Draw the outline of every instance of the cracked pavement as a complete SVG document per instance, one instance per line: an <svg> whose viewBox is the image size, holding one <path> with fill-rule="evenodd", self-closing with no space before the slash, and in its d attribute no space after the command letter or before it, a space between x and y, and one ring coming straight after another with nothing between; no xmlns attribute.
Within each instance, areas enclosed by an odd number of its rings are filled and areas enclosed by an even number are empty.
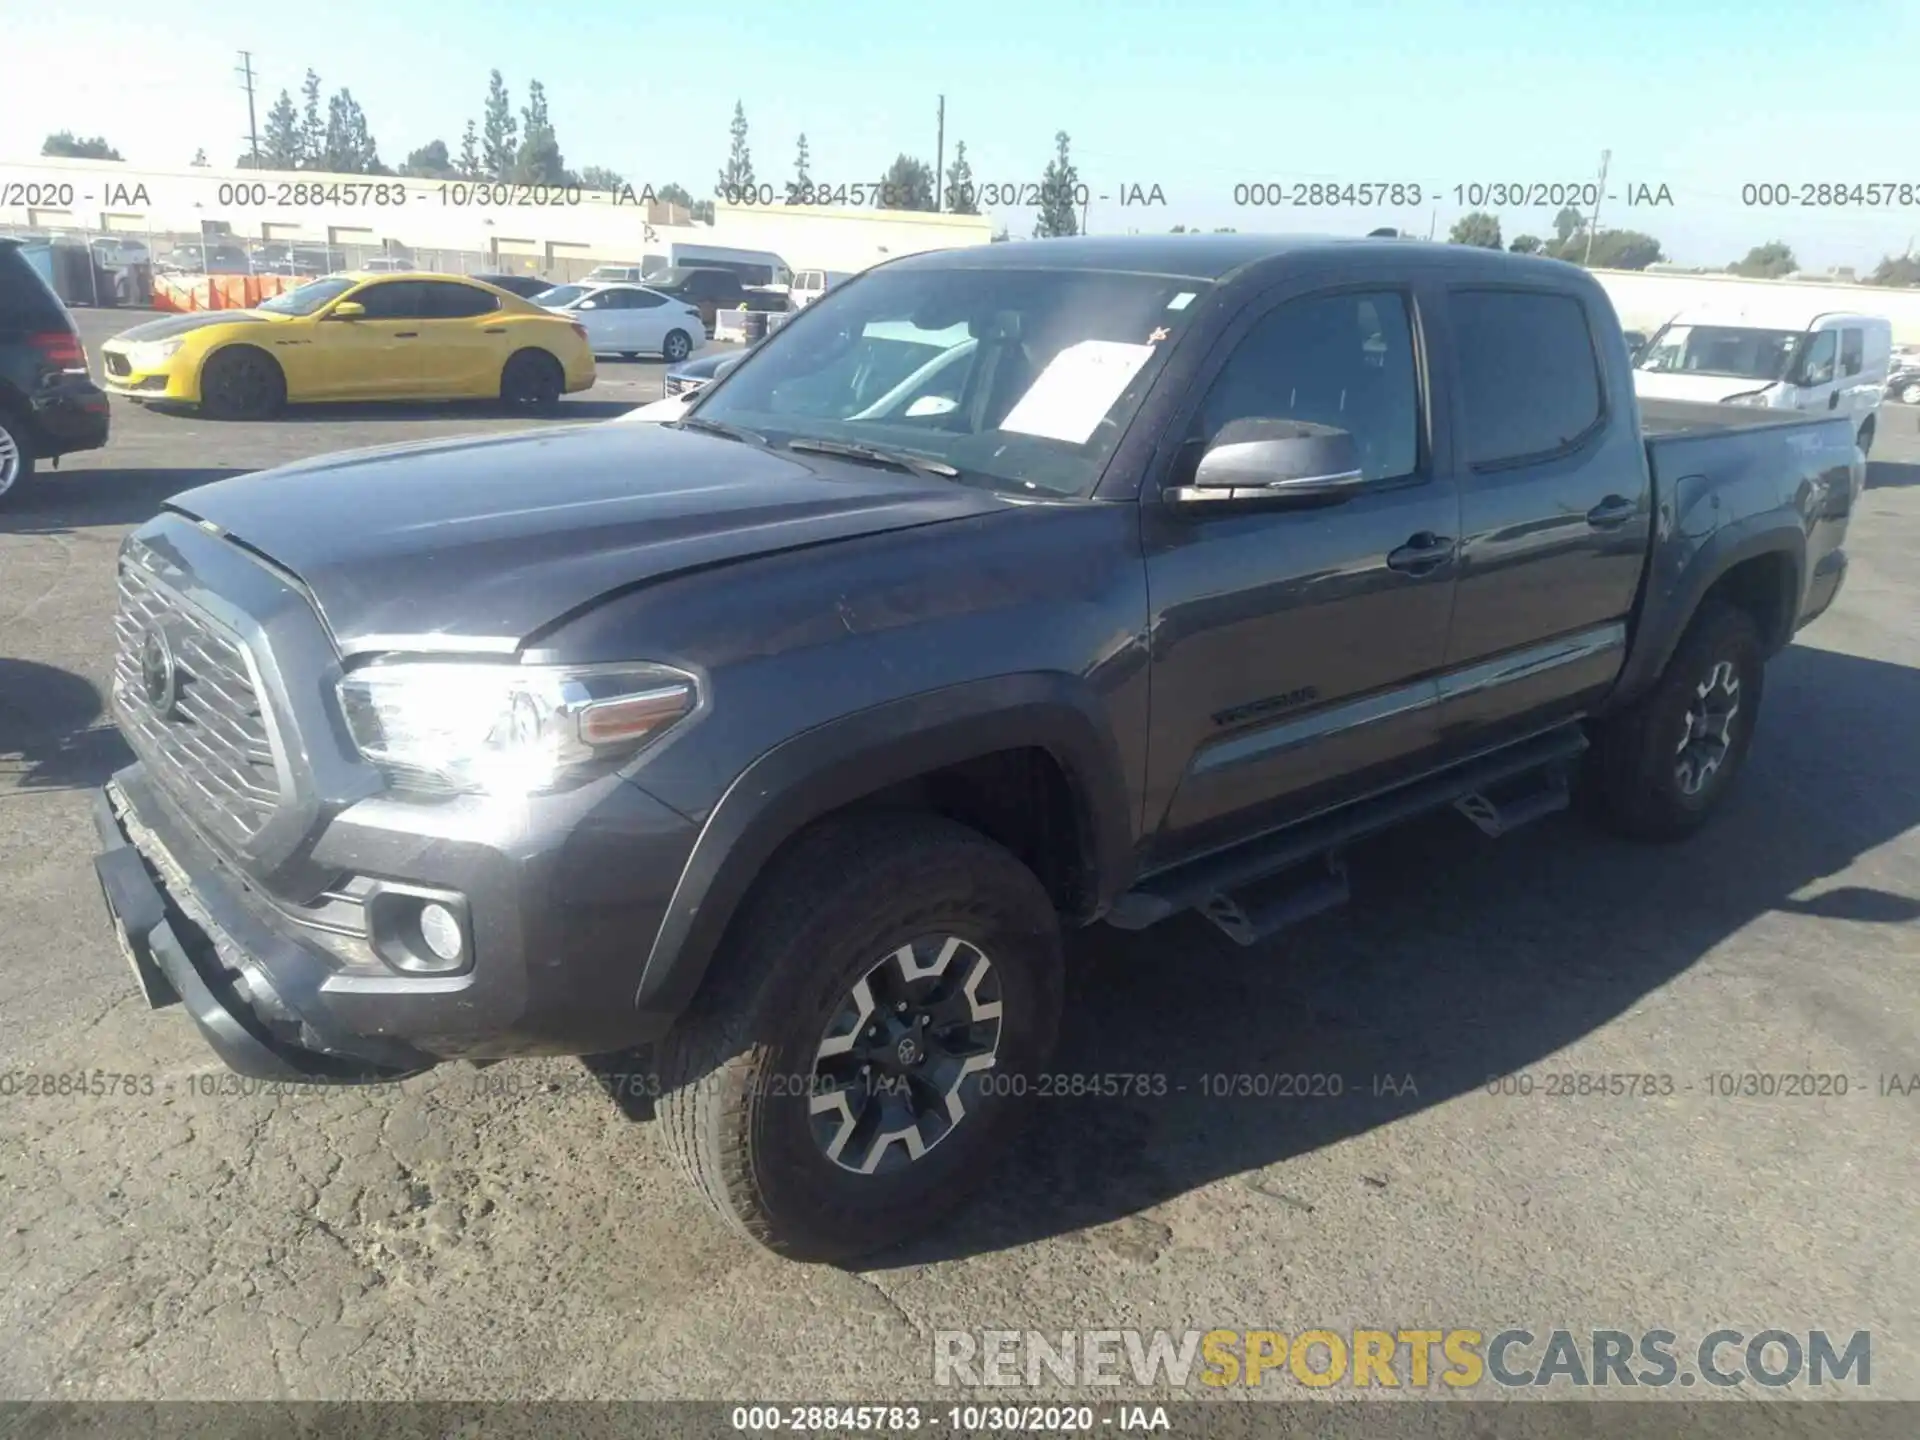
<svg viewBox="0 0 1920 1440"><path fill-rule="evenodd" d="M650 1122L625 1115L577 1061L448 1067L397 1086L265 1093L222 1072L179 1010L146 1010L100 914L87 795L126 755L102 716L116 544L168 494L199 479L356 444L504 425L475 413L349 411L250 427L153 416L116 403L113 445L47 473L0 515L0 1075L101 1071L131 1077L131 1094L0 1096L0 1398L338 1399L651 1398L899 1400L932 1394L932 1335L943 1328L1457 1327L1872 1330L1875 1398L1920 1398L1920 1252L1913 1230L1920 1096L1742 1099L1705 1094L1709 1071L1920 1075L1920 730L1920 410L1893 406L1850 545L1855 567L1839 605L1772 666L1752 765L1721 823L1689 846L1645 851L1600 838L1565 816L1492 843L1449 816L1390 837L1355 856L1356 902L1249 953L1185 919L1137 936L1099 930L1079 937L1060 1071L1167 1075L1164 1096L1043 1100L1002 1181L949 1231L853 1272L784 1264L721 1231L668 1164ZM1489 1094L1488 1076L1512 1073L1670 1073L1691 1091L1634 1100ZM1217 1075L1339 1074L1343 1093L1316 1101L1219 1097ZM654 396L659 367L608 363L588 417ZM81 314L94 353L114 317Z"/></svg>

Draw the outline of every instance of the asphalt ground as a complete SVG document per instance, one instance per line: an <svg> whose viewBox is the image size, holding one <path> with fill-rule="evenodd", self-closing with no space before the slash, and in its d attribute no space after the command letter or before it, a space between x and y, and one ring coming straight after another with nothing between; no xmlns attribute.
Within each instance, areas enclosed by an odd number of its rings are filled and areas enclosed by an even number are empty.
<svg viewBox="0 0 1920 1440"><path fill-rule="evenodd" d="M331 409L246 425L150 414L116 400L112 444L43 474L0 513L0 1253L0 1398L649 1398L882 1400L935 1395L935 1334L947 1330L1472 1328L1674 1330L1686 1346L1713 1329L1872 1332L1872 1397L1920 1399L1920 1247L1916 1239L1920 1043L1920 412L1891 405L1852 536L1853 574L1837 606L1771 666L1758 740L1741 787L1709 831L1681 847L1633 848L1560 815L1496 843L1449 815L1390 836L1354 857L1355 903L1246 952L1189 918L1135 936L1099 929L1079 936L1060 1075L1157 1077L1133 1095L1035 1098L1032 1127L985 1200L938 1236L849 1270L788 1265L721 1231L670 1168L645 1111L617 1107L576 1061L447 1067L394 1088L236 1094L181 1012L145 1009L108 932L93 872L89 792L128 756L104 715L116 544L169 494L204 480L352 446L524 425L473 408ZM603 361L597 389L565 402L562 419L598 420L658 396L660 365ZM135 1078L118 1093L47 1094L49 1075L98 1071ZM129 317L82 312L90 352ZM1745 1076L1822 1075L1813 1096ZM1305 1388L1279 1371L1259 1395L1348 1395ZM1001 1399L1088 1394L1054 1382ZM1609 1076L1648 1076L1634 1097L1610 1092ZM1308 1098L1280 1094L1299 1075L1321 1077Z"/></svg>

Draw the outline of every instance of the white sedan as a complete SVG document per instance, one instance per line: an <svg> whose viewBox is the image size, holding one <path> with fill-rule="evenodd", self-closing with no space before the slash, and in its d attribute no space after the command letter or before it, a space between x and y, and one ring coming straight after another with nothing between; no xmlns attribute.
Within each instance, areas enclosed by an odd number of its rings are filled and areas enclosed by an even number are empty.
<svg viewBox="0 0 1920 1440"><path fill-rule="evenodd" d="M642 354L658 354L671 363L687 359L705 333L697 308L639 285L627 284L555 287L580 291L555 305L548 297L553 291L536 297L536 302L583 325L595 354L618 354L630 359Z"/></svg>

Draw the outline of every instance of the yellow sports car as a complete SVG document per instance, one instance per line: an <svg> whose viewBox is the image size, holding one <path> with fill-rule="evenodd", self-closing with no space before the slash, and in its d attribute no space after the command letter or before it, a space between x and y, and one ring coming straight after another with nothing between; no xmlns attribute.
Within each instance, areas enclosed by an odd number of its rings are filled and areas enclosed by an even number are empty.
<svg viewBox="0 0 1920 1440"><path fill-rule="evenodd" d="M405 273L336 275L313 281L250 309L170 316L133 327L101 346L107 390L141 402L194 406L217 418L265 419L290 402L498 398L515 405L542 409L595 383L595 367L586 330L577 323L491 285L459 277Z"/></svg>

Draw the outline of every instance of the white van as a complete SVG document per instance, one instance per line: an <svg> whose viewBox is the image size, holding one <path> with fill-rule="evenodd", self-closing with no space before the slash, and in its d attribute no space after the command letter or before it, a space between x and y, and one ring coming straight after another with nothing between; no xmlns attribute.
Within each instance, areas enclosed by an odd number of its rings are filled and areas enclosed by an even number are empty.
<svg viewBox="0 0 1920 1440"><path fill-rule="evenodd" d="M796 311L803 308L831 289L851 278L850 273L810 269L795 271L789 295L792 307Z"/></svg>
<svg viewBox="0 0 1920 1440"><path fill-rule="evenodd" d="M792 283L792 271L783 258L774 252L709 245L675 243L669 246L669 264L674 267L730 270L738 275L743 286L786 290Z"/></svg>
<svg viewBox="0 0 1920 1440"><path fill-rule="evenodd" d="M1779 305L1681 312L1654 333L1635 360L1635 393L1644 398L1677 399L1849 415L1854 421L1861 450L1870 449L1890 370L1893 333L1888 319L1857 313L1815 312L1789 301Z"/></svg>

